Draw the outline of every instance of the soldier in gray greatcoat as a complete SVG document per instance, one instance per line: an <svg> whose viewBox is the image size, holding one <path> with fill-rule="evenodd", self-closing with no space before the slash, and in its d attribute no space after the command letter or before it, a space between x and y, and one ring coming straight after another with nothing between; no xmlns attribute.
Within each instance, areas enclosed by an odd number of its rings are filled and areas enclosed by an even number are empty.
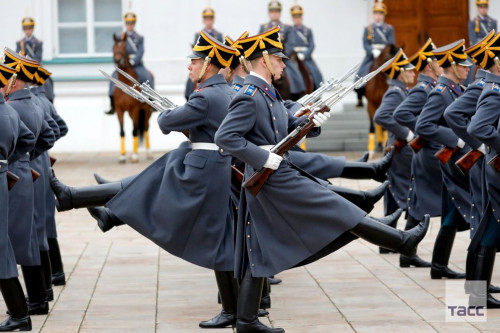
<svg viewBox="0 0 500 333"><path fill-rule="evenodd" d="M282 47L279 41L279 27L266 32L240 41L246 58L252 62L253 72L245 77L245 85L231 102L228 114L216 133L215 140L217 145L245 163L245 179L251 176L256 169L267 168L275 170L255 197L244 189L241 195L236 238L235 277L242 278L238 300L236 328L239 333L257 332L285 332L281 329L267 327L258 320L257 313L264 278L290 268L312 262L344 245L342 235L351 233L375 243L404 252L413 247L424 237L429 220L408 232L399 231L370 218L360 209L292 167L286 159L269 151L271 147L283 139L290 129L294 128L305 119L290 116L271 84L272 78L279 79L284 69ZM316 114L313 121L316 127L308 134L319 135L319 128L329 116L322 114Z"/></svg>
<svg viewBox="0 0 500 333"><path fill-rule="evenodd" d="M500 194L499 188L500 180L500 172L486 164L500 152L498 122L498 108L500 104L500 64L499 57L500 34L496 34L489 42L473 55L473 59L477 59L477 64L489 71L484 78L484 86L476 106L476 112L472 117L468 126L467 131L474 139L478 139L485 147L486 153L482 162L483 177L475 182L481 181L485 189L487 203L484 207L479 224L468 248L469 254L467 264L467 279L473 281L486 281L486 290L478 290L472 283L469 288L471 304L476 304L477 300L482 301L486 298L486 308L500 308L499 300L489 294L499 289L491 285L492 276L496 253L500 247L500 230L499 226L500 218L499 210Z"/></svg>
<svg viewBox="0 0 500 333"><path fill-rule="evenodd" d="M9 209L9 233L16 256L16 261L22 268L29 300L28 305L30 314L44 314L48 313L47 289L41 264L41 252L45 235L45 220L37 224L36 219L37 210L35 205L41 201L45 209L44 193L35 198L35 184L31 178L33 162L44 152L52 147L55 140L54 133L45 120L43 111L36 106L27 87L27 83L32 81L34 74L39 66L37 63L23 57L6 47L5 52L5 64L9 67L16 69L17 79L12 78L12 83L4 89L8 104L16 110L23 122L37 138L36 145L29 155L25 155L13 164L13 172L21 177L18 185L10 192ZM41 184L44 179L39 179Z"/></svg>
<svg viewBox="0 0 500 333"><path fill-rule="evenodd" d="M9 197L7 185L7 172L9 163L13 163L22 156L32 150L35 144L35 136L22 122L17 112L5 103L3 92L0 91L0 290L9 312L9 317L0 324L0 331L31 330L31 322L23 290L19 281L14 250L13 250L8 231L9 227L8 223L9 211ZM0 88L3 88L10 78L17 71L0 64Z"/></svg>
<svg viewBox="0 0 500 333"><path fill-rule="evenodd" d="M260 34L274 27L280 27L280 41L286 46L286 42L289 34L290 26L281 22L280 19L282 8L280 1L273 0L268 3L268 10L270 21L267 23L261 24L259 28L259 34ZM285 71L289 81L291 97L294 100L298 99L304 94L306 89L304 81L297 65L297 64L289 59L284 59L285 64L286 66ZM285 53L294 51L285 49Z"/></svg>
<svg viewBox="0 0 500 333"><path fill-rule="evenodd" d="M465 142L456 136L447 124L443 116L445 109L463 93L460 82L466 78L471 64L464 52L464 40L459 40L453 43L434 50L433 54L438 58L438 64L444 69L444 74L439 77L437 85L430 94L416 125L416 134L428 141L432 141L456 151L446 164L440 163L443 182L442 193L442 205L441 210L442 222L441 227L435 242L431 265L431 278L435 279L448 278L465 278L465 274L455 272L448 268L448 263L456 232L469 229L469 225L471 217L470 212L471 203L468 177L461 174L454 164L468 149L464 148Z"/></svg>
<svg viewBox="0 0 500 333"><path fill-rule="evenodd" d="M387 8L385 4L380 1L376 1L373 7L373 18L374 22L365 27L362 39L364 49L366 53L359 70L357 74L358 77L362 77L369 73L369 72L374 60L378 57L383 49L388 45L395 44L395 35L393 26L384 22L385 17L387 14ZM356 89L358 97L358 107L363 107L363 102L362 98L365 92L364 88Z"/></svg>
<svg viewBox="0 0 500 333"><path fill-rule="evenodd" d="M285 54L289 57L294 55L303 62L309 71L314 85L314 89L318 89L323 79L322 75L312 56L315 46L312 30L302 24L303 8L299 5L295 5L291 7L291 13L294 25L289 28L285 44Z"/></svg>
<svg viewBox="0 0 500 333"><path fill-rule="evenodd" d="M374 122L380 125L389 132L387 144L387 147L394 145L398 139L408 143L413 137L413 132L396 122L393 115L396 109L406 98L408 94L408 84L413 82L415 75L413 71L415 67L407 58L402 49L397 52L394 62L386 68L382 70L390 80L388 88L384 95L381 103L374 116ZM398 149L393 158L391 166L388 171L389 187L385 194L384 201L386 215L391 214L399 208L407 210L407 194L411 177L411 166L412 152L408 146L404 145ZM380 248L380 253L387 253L386 249Z"/></svg>
<svg viewBox="0 0 500 333"><path fill-rule="evenodd" d="M126 31L123 33L126 34L126 50L129 58L128 60L137 75L137 80L141 83L148 81L150 86L154 89L154 79L152 75L145 67L143 63L144 49L144 37L135 31L135 26L137 19L136 13L128 12L124 14L124 19L126 26ZM106 114L115 114L113 97L114 93L114 83L110 81L109 88L109 93L111 108ZM117 73L115 70L112 75L115 78L117 78Z"/></svg>
<svg viewBox="0 0 500 333"><path fill-rule="evenodd" d="M418 224L423 218L425 213L433 217L441 215L441 198L442 182L439 162L434 155L439 148L437 144L430 142L419 151L413 154L411 162L411 176L406 200L407 204L407 220L405 229L409 229ZM416 86L411 89L407 97L397 108L394 112L394 119L401 125L407 127L410 132L415 133L416 122L427 100L428 95L433 89L442 70L432 53L434 46L429 38L422 48L409 59L419 73ZM409 257L400 254L400 267L427 267L427 263L417 256L415 250L415 254Z"/></svg>

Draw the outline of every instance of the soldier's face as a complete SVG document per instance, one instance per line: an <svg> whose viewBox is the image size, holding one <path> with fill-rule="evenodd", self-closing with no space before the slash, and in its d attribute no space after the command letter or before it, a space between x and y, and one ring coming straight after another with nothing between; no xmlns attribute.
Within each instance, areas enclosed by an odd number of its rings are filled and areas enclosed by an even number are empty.
<svg viewBox="0 0 500 333"><path fill-rule="evenodd" d="M298 26L302 25L302 16L300 15L296 15L292 16L292 18L294 26Z"/></svg>
<svg viewBox="0 0 500 333"><path fill-rule="evenodd" d="M270 57L270 61L275 73L274 79L277 80L281 78L283 71L284 70L286 66L282 58L272 55Z"/></svg>
<svg viewBox="0 0 500 333"><path fill-rule="evenodd" d="M486 5L479 5L478 7L478 11L481 16L486 16L488 12L488 6Z"/></svg>
<svg viewBox="0 0 500 333"><path fill-rule="evenodd" d="M212 28L214 23L214 19L211 17L207 17L203 19L203 23L206 29L211 30Z"/></svg>
<svg viewBox="0 0 500 333"><path fill-rule="evenodd" d="M269 12L269 16L271 21L279 21L281 15L281 11L277 10L270 10Z"/></svg>
<svg viewBox="0 0 500 333"><path fill-rule="evenodd" d="M415 76L415 71L413 70L408 70L401 74L405 76L405 78L406 82L412 84L410 83L414 82Z"/></svg>
<svg viewBox="0 0 500 333"><path fill-rule="evenodd" d="M26 36L27 38L28 36L28 38L32 36L33 32L33 27L24 27L23 30Z"/></svg>
<svg viewBox="0 0 500 333"><path fill-rule="evenodd" d="M198 80L202 67L203 67L204 59L191 59L191 62L189 66L188 67L189 73L189 77L192 82L196 83Z"/></svg>
<svg viewBox="0 0 500 333"><path fill-rule="evenodd" d="M457 67L457 71L459 75L459 79L462 80L466 79L470 70L470 67L462 66L458 65Z"/></svg>
<svg viewBox="0 0 500 333"><path fill-rule="evenodd" d="M383 13L379 12L375 12L374 14L373 12L373 18L376 23L380 23L384 21L384 19L385 15Z"/></svg>

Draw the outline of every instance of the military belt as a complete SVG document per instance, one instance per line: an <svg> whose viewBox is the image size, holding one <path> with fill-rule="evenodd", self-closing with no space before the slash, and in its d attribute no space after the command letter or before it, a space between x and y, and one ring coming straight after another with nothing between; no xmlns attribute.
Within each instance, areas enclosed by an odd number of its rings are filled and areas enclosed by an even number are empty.
<svg viewBox="0 0 500 333"><path fill-rule="evenodd" d="M219 148L216 144L212 143L196 142L198 143L191 143L191 146L193 150L211 150L215 151L220 149Z"/></svg>

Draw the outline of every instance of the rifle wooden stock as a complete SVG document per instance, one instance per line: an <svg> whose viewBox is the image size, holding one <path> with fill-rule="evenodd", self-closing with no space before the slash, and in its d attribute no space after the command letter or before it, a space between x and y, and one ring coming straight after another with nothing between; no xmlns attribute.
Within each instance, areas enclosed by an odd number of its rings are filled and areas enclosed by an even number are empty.
<svg viewBox="0 0 500 333"><path fill-rule="evenodd" d="M32 178L33 182L37 180L40 176L40 172L39 174L36 170L32 169L31 170Z"/></svg>
<svg viewBox="0 0 500 333"><path fill-rule="evenodd" d="M7 175L8 191L10 191L15 185L19 179L19 176L18 176L13 173L9 171L7 171Z"/></svg>
<svg viewBox="0 0 500 333"><path fill-rule="evenodd" d="M396 139L391 145L386 147L385 152L386 153L388 153L391 149L391 147L394 147L394 149L393 153L396 154L407 144L406 140L402 139Z"/></svg>
<svg viewBox="0 0 500 333"><path fill-rule="evenodd" d="M460 149L459 147L450 148L445 146L435 153L434 156L438 158L440 162L444 165L449 161L454 154L454 153Z"/></svg>
<svg viewBox="0 0 500 333"><path fill-rule="evenodd" d="M477 161L479 159L484 155L481 151L477 150L470 150L470 151L459 159L455 164L462 174L466 175Z"/></svg>
<svg viewBox="0 0 500 333"><path fill-rule="evenodd" d="M305 122L297 127L298 133L295 135L291 136L284 142L277 147L273 152L274 153L280 156L282 156L287 152L312 130L314 126L313 119L315 113L311 113ZM262 168L257 171L248 179L244 182L242 186L247 190L255 197L259 192L269 177L274 171L274 170L267 168ZM316 112L321 113L327 112L331 109L326 105Z"/></svg>
<svg viewBox="0 0 500 333"><path fill-rule="evenodd" d="M417 136L417 137L411 140L408 144L414 153L417 153L426 145L427 141L421 137L419 136Z"/></svg>
<svg viewBox="0 0 500 333"><path fill-rule="evenodd" d="M51 167L54 165L57 160L57 159L51 156L49 156L50 163Z"/></svg>
<svg viewBox="0 0 500 333"><path fill-rule="evenodd" d="M488 165L490 165L495 171L500 173L500 159L498 154L496 154L489 162L488 160Z"/></svg>

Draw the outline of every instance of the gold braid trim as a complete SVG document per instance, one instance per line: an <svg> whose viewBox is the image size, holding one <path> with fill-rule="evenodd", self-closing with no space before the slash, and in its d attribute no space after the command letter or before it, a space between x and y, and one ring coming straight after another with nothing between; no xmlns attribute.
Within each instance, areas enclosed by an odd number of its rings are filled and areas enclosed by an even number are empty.
<svg viewBox="0 0 500 333"><path fill-rule="evenodd" d="M199 84L201 80L205 73L207 68L211 61L211 57L207 56L205 59L203 66L200 72L199 79L198 77L198 82Z"/></svg>
<svg viewBox="0 0 500 333"><path fill-rule="evenodd" d="M479 23L479 19L476 15L475 22L475 28L474 30L476 34L479 34L480 32Z"/></svg>
<svg viewBox="0 0 500 333"><path fill-rule="evenodd" d="M283 49L283 45L281 42L277 42L264 36L258 36L258 38L256 38L254 43L249 49L244 52L245 57L247 58L254 53L254 52L258 45L260 49L265 49L266 47L265 41L266 42L267 42L273 46L280 49Z"/></svg>
<svg viewBox="0 0 500 333"><path fill-rule="evenodd" d="M372 25L370 25L366 28L368 29L367 40L370 41L373 39L373 30Z"/></svg>
<svg viewBox="0 0 500 333"><path fill-rule="evenodd" d="M9 96L10 93L16 81L17 77L17 73L15 73L11 78L6 90L5 95L6 97Z"/></svg>
<svg viewBox="0 0 500 333"><path fill-rule="evenodd" d="M250 72L246 59L245 60L244 56L240 56L239 59L240 63L247 74L251 73Z"/></svg>

